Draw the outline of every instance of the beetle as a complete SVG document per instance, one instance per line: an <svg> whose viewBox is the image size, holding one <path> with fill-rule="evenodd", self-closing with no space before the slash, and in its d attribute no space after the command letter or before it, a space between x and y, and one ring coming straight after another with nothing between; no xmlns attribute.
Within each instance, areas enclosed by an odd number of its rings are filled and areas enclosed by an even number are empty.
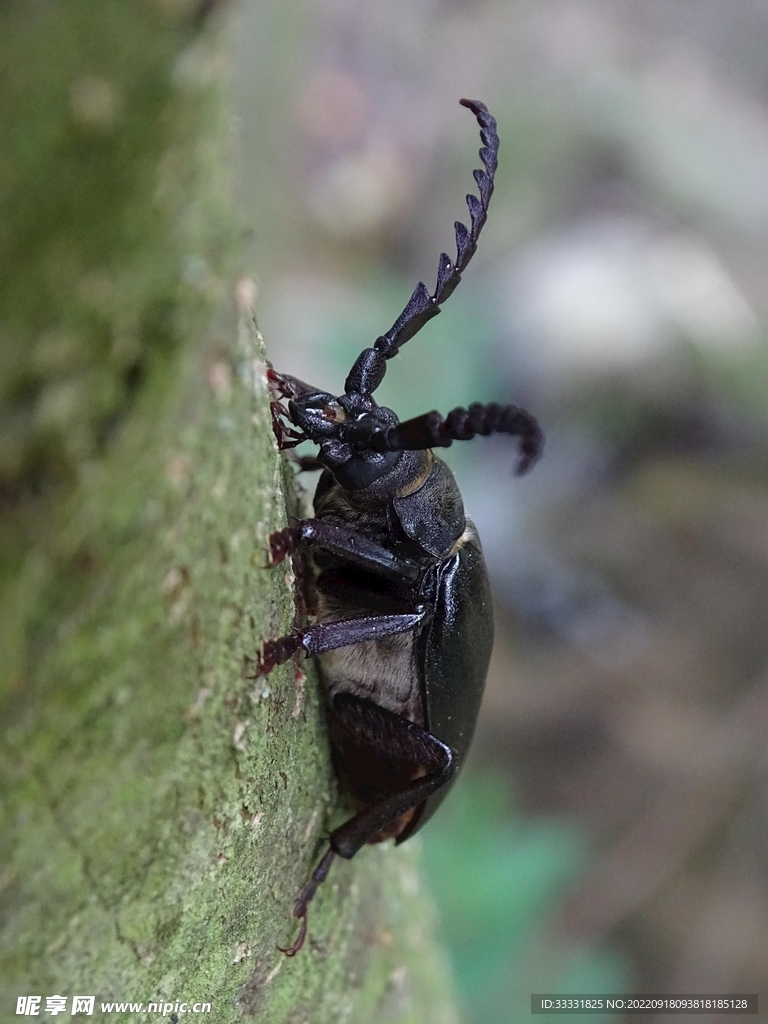
<svg viewBox="0 0 768 1024"><path fill-rule="evenodd" d="M316 611L314 623L285 636L263 642L256 664L256 676L262 676L300 652L318 656L327 700L330 741L336 771L350 792L358 811L330 834L327 849L293 905L293 918L302 921L297 939L283 952L292 957L301 949L306 935L308 906L337 856L350 860L363 845L393 838L400 844L424 826L446 794L467 755L478 714L493 642L491 596L481 545L450 469L432 450L482 434L503 433L519 438L518 475L528 471L539 456L544 438L535 417L518 406L476 403L441 416L436 410L401 423L394 412L377 404L372 396L385 374L387 361L433 317L458 284L477 247L493 190L499 144L495 120L483 102L461 99L480 124L482 169L473 171L479 194L466 196L472 227L455 222L456 259L441 253L434 294L421 281L390 330L361 352L347 377L343 395L335 396L268 367L273 426L280 449L291 449L307 439L320 447L317 457L299 460L302 468L322 468L314 499L314 516L269 535L269 558L272 565L301 550L312 570Z"/></svg>

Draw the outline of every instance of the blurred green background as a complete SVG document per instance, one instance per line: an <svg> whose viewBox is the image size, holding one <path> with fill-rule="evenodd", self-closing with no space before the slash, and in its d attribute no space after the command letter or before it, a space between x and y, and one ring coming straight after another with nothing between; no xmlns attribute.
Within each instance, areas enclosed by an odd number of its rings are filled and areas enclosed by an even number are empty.
<svg viewBox="0 0 768 1024"><path fill-rule="evenodd" d="M441 909L467 1022L491 1024L529 1019L531 992L753 992L767 988L768 874L765 743L768 736L768 537L765 325L768 312L768 6L761 0L371 0L260 0L236 10L235 126L240 148L239 186L248 268L257 272L259 320L275 365L327 390L339 389L356 354L390 326L420 278L432 287L440 249L453 253L452 221L463 218L479 141L473 118L456 102L462 95L484 100L498 119L502 146L494 201L478 253L453 299L391 365L379 398L404 417L478 400L515 401L535 411L548 435L545 458L525 480L512 477L513 451L503 440L480 440L446 453L482 535L497 598L497 644L471 764L444 809L424 833L425 860Z"/></svg>

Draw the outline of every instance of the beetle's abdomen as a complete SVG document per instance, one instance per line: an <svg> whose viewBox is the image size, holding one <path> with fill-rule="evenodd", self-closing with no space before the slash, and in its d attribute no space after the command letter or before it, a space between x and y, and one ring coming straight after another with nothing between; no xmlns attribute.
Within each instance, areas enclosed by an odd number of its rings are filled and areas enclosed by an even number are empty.
<svg viewBox="0 0 768 1024"><path fill-rule="evenodd" d="M421 691L414 642L413 630L332 650L319 656L324 684L330 700L337 693L347 693L368 699L392 712L422 725L424 718L421 702ZM322 591L322 574L318 583L317 622L330 622L370 615L372 609L349 604ZM338 579L341 574L336 569L333 576Z"/></svg>

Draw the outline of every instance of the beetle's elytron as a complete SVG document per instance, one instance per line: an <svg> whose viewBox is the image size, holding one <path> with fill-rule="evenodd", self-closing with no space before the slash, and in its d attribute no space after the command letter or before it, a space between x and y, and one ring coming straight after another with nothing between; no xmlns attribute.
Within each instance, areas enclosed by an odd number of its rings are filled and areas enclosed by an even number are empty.
<svg viewBox="0 0 768 1024"><path fill-rule="evenodd" d="M314 498L315 517L270 535L270 559L275 564L302 547L314 573L315 624L262 645L256 673L263 676L298 652L319 657L327 698L330 735L335 765L356 803L357 813L330 834L328 848L293 906L293 917L302 921L298 938L283 952L293 956L304 943L308 905L336 857L352 858L364 844L395 838L398 844L414 834L436 810L466 757L478 713L493 642L491 599L480 543L450 469L431 450L480 434L503 433L519 437L518 473L526 473L540 454L543 436L533 415L513 405L479 404L453 410L444 418L436 410L401 423L393 411L377 405L372 395L385 375L387 361L435 315L457 285L475 251L493 191L499 143L494 119L482 102L462 99L480 123L482 169L473 172L481 196L467 195L471 227L455 222L457 258L441 253L434 294L420 282L393 327L360 354L347 377L343 396L328 394L270 368L273 425L281 450L309 440L320 446L317 458L301 461L323 469Z"/></svg>

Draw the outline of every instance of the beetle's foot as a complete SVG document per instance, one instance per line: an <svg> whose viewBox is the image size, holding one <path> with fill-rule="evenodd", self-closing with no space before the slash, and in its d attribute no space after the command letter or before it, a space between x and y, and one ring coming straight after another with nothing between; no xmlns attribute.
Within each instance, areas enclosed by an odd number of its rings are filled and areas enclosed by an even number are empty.
<svg viewBox="0 0 768 1024"><path fill-rule="evenodd" d="M302 948L306 937L307 929L307 914L305 909L301 919L301 926L299 934L294 942L288 947L283 947L277 946L277 949L289 957L295 956Z"/></svg>
<svg viewBox="0 0 768 1024"><path fill-rule="evenodd" d="M280 563L287 557L295 553L299 546L302 531L297 527L287 527L270 534L268 542L269 547L268 556L270 565Z"/></svg>
<svg viewBox="0 0 768 1024"><path fill-rule="evenodd" d="M273 432L277 441L278 449L282 451L296 447L308 438L304 433L294 430L292 426L287 426L283 419L288 417L288 413L279 401L270 401L270 409Z"/></svg>
<svg viewBox="0 0 768 1024"><path fill-rule="evenodd" d="M299 650L304 650L303 643L304 634L300 632L264 642L257 657L255 672L250 678L255 679L269 674L275 667L286 662Z"/></svg>
<svg viewBox="0 0 768 1024"><path fill-rule="evenodd" d="M292 914L294 918L301 920L301 926L299 934L293 944L286 948L276 947L287 956L293 957L302 947L306 938L307 926L307 914L308 906L315 894L319 886L326 878L336 854L330 846L301 891L294 904Z"/></svg>

